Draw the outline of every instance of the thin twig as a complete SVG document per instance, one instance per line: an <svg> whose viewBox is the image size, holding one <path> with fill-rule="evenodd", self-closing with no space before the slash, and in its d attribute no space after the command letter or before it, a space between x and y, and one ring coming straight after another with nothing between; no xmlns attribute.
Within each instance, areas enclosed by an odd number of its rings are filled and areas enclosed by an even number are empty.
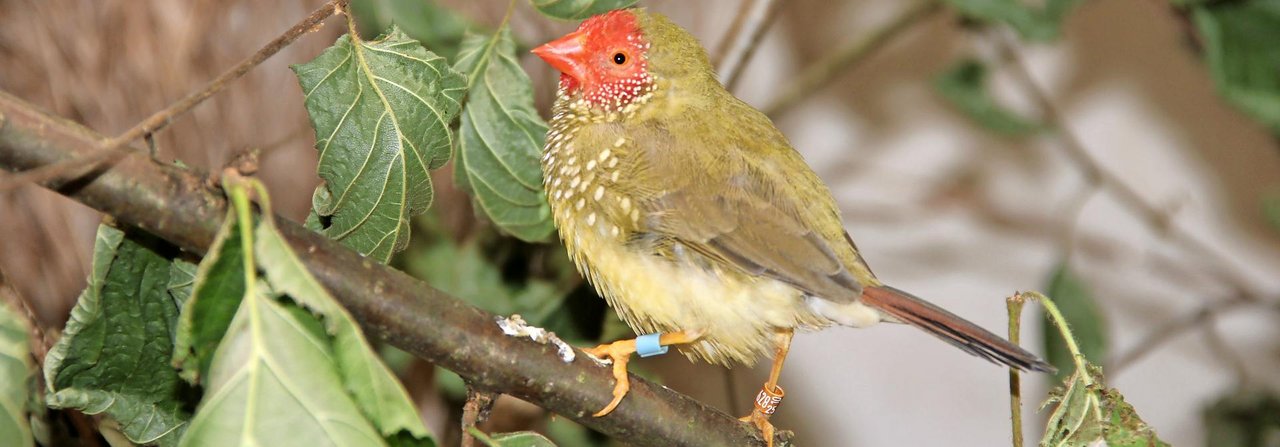
<svg viewBox="0 0 1280 447"><path fill-rule="evenodd" d="M489 413L495 403L497 395L491 392L480 391L470 387L469 386L467 392L468 396L466 402L463 407L463 414L461 420L461 447L475 447L476 438L473 435L472 429L488 418Z"/></svg>
<svg viewBox="0 0 1280 447"><path fill-rule="evenodd" d="M203 87L146 118L118 136L101 141L99 150L83 156L62 160L58 162L7 176L0 180L0 193L27 183L45 183L57 178L77 178L111 163L132 152L125 146L140 138L147 137L165 127L175 119L224 89L233 81L241 77L267 59L292 43L303 35L316 29L321 22L340 10L344 10L348 0L332 0L274 39L252 55L208 83Z"/></svg>
<svg viewBox="0 0 1280 447"><path fill-rule="evenodd" d="M1246 299L1255 299L1249 292L1249 282L1235 271L1225 267L1234 264L1232 258L1178 225L1171 215L1159 207L1150 203L1134 188L1106 168L1086 150L1081 140L1068 124L1048 95L1031 74L1025 62L1014 46L1011 37L1000 34L996 39L1002 60L1009 61L1016 79L1036 103L1046 121L1059 131L1064 143L1065 154L1082 170L1088 182L1100 185L1108 190L1127 208L1140 217L1141 221L1162 238L1171 239L1181 243L1202 259L1206 260L1204 268L1214 270L1213 274L1232 286Z"/></svg>
<svg viewBox="0 0 1280 447"><path fill-rule="evenodd" d="M1139 341L1134 348L1125 353L1116 355L1106 363L1110 366L1109 371L1114 375L1128 368L1157 348L1184 332L1202 325L1213 320L1216 315L1235 309L1241 306L1254 303L1238 296L1234 298L1205 304L1196 310L1180 318L1171 320L1152 330Z"/></svg>
<svg viewBox="0 0 1280 447"><path fill-rule="evenodd" d="M718 70L723 84L728 90L733 91L745 67L749 63L766 31L777 18L777 12L783 2L776 0L755 0L750 6L745 22L736 37L732 39L733 43L726 53Z"/></svg>
<svg viewBox="0 0 1280 447"><path fill-rule="evenodd" d="M1010 409L1011 413L1013 447L1022 447L1024 442L1023 435L1023 430L1021 392L1021 380L1018 368L1009 368ZM1020 345L1020 316L1025 301L1020 294L1015 294L1006 300L1008 312L1008 327L1009 341L1015 345Z"/></svg>
<svg viewBox="0 0 1280 447"><path fill-rule="evenodd" d="M720 66L727 54L729 47L736 39L747 17L752 9L751 7L755 0L743 0L739 5L738 11L732 23L718 44L711 56L713 66Z"/></svg>
<svg viewBox="0 0 1280 447"><path fill-rule="evenodd" d="M936 0L919 0L888 22L860 39L832 52L829 56L811 65L796 77L796 81L788 86L763 110L767 115L775 117L785 112L813 93L825 86L837 76L858 65L877 50L893 40L897 36L941 8L941 4Z"/></svg>

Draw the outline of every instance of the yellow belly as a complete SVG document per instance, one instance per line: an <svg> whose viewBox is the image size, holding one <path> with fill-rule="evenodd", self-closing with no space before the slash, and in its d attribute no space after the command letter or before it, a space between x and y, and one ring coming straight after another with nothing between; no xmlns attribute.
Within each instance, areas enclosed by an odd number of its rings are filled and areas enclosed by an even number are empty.
<svg viewBox="0 0 1280 447"><path fill-rule="evenodd" d="M773 279L747 276L737 271L703 267L689 259L661 257L621 243L609 231L601 231L608 225L588 226L566 222L561 228L562 236L580 270L630 327L639 334L684 331L704 331L703 337L697 343L677 348L690 357L725 365L736 362L750 365L763 355L772 355L772 335L779 329L814 328L830 325L830 320L814 314L807 298L795 288Z"/></svg>

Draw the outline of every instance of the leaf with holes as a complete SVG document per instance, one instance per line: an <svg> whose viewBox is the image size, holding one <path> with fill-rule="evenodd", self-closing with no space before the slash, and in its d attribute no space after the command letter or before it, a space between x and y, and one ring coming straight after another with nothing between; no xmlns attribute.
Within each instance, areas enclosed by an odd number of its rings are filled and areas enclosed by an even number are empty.
<svg viewBox="0 0 1280 447"><path fill-rule="evenodd" d="M465 38L454 69L467 74L469 95L462 116L455 182L473 195L480 208L502 230L526 241L543 241L554 231L549 207L543 192L539 157L548 127L534 110L531 81L516 60L514 43L507 27L503 26L492 36L470 35Z"/></svg>
<svg viewBox="0 0 1280 447"><path fill-rule="evenodd" d="M625 8L635 4L638 0L530 0L537 10L545 15L555 18L569 20L580 20L597 14L616 9Z"/></svg>
<svg viewBox="0 0 1280 447"><path fill-rule="evenodd" d="M31 447L35 446L31 429L28 423L27 405L31 390L33 368L28 337L28 330L24 317L0 300L0 445L19 447Z"/></svg>
<svg viewBox="0 0 1280 447"><path fill-rule="evenodd" d="M376 41L361 41L345 34L313 61L292 66L306 95L305 103L316 134L319 176L325 181L313 195L313 212L308 223L325 235L383 263L408 243L410 217L427 209L434 195L428 170L442 166L449 157L454 138L448 127L457 115L467 79L449 67L444 59L430 52L393 26L387 35Z"/></svg>
<svg viewBox="0 0 1280 447"><path fill-rule="evenodd" d="M184 409L184 385L170 363L178 307L169 294L172 271L171 261L157 251L156 241L128 236L123 231L103 225L99 227L95 245L93 264L88 283L72 311L63 335L47 354L45 366L48 406L56 408L74 408L89 414L104 413L119 422L121 431L133 442L142 444L175 445L181 436L190 416Z"/></svg>

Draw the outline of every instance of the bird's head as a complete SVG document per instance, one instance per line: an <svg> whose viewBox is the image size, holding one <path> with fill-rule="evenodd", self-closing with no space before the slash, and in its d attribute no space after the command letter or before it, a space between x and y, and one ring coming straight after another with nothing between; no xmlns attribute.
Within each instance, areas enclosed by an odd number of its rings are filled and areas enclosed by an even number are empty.
<svg viewBox="0 0 1280 447"><path fill-rule="evenodd" d="M613 11L592 17L582 22L578 29L560 38L536 48L531 51L561 72L560 85L562 94L583 99L593 107L614 110L621 109L652 91L659 79L672 83L708 80L716 81L705 52L692 35L660 15L647 13L644 9L626 9Z"/></svg>

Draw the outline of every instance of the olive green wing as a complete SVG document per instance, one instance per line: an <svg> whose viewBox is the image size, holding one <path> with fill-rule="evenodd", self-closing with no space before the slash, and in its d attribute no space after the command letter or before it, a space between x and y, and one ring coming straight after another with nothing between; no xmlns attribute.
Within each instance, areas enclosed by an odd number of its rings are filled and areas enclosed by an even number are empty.
<svg viewBox="0 0 1280 447"><path fill-rule="evenodd" d="M838 302L849 302L861 295L862 285L846 264L852 259L855 268L865 271L853 247L846 244L843 228L829 194L805 163L794 152L750 153L733 148L700 148L696 150L667 146L651 147L680 139L662 138L638 139L634 161L645 166L643 199L637 202L643 216L641 227L642 240L655 241L667 247L685 247L706 257L734 267L750 275L769 277L789 284L810 295ZM688 175L690 166L712 167ZM793 179L780 174L800 170ZM813 203L799 203L800 197L809 197Z"/></svg>

